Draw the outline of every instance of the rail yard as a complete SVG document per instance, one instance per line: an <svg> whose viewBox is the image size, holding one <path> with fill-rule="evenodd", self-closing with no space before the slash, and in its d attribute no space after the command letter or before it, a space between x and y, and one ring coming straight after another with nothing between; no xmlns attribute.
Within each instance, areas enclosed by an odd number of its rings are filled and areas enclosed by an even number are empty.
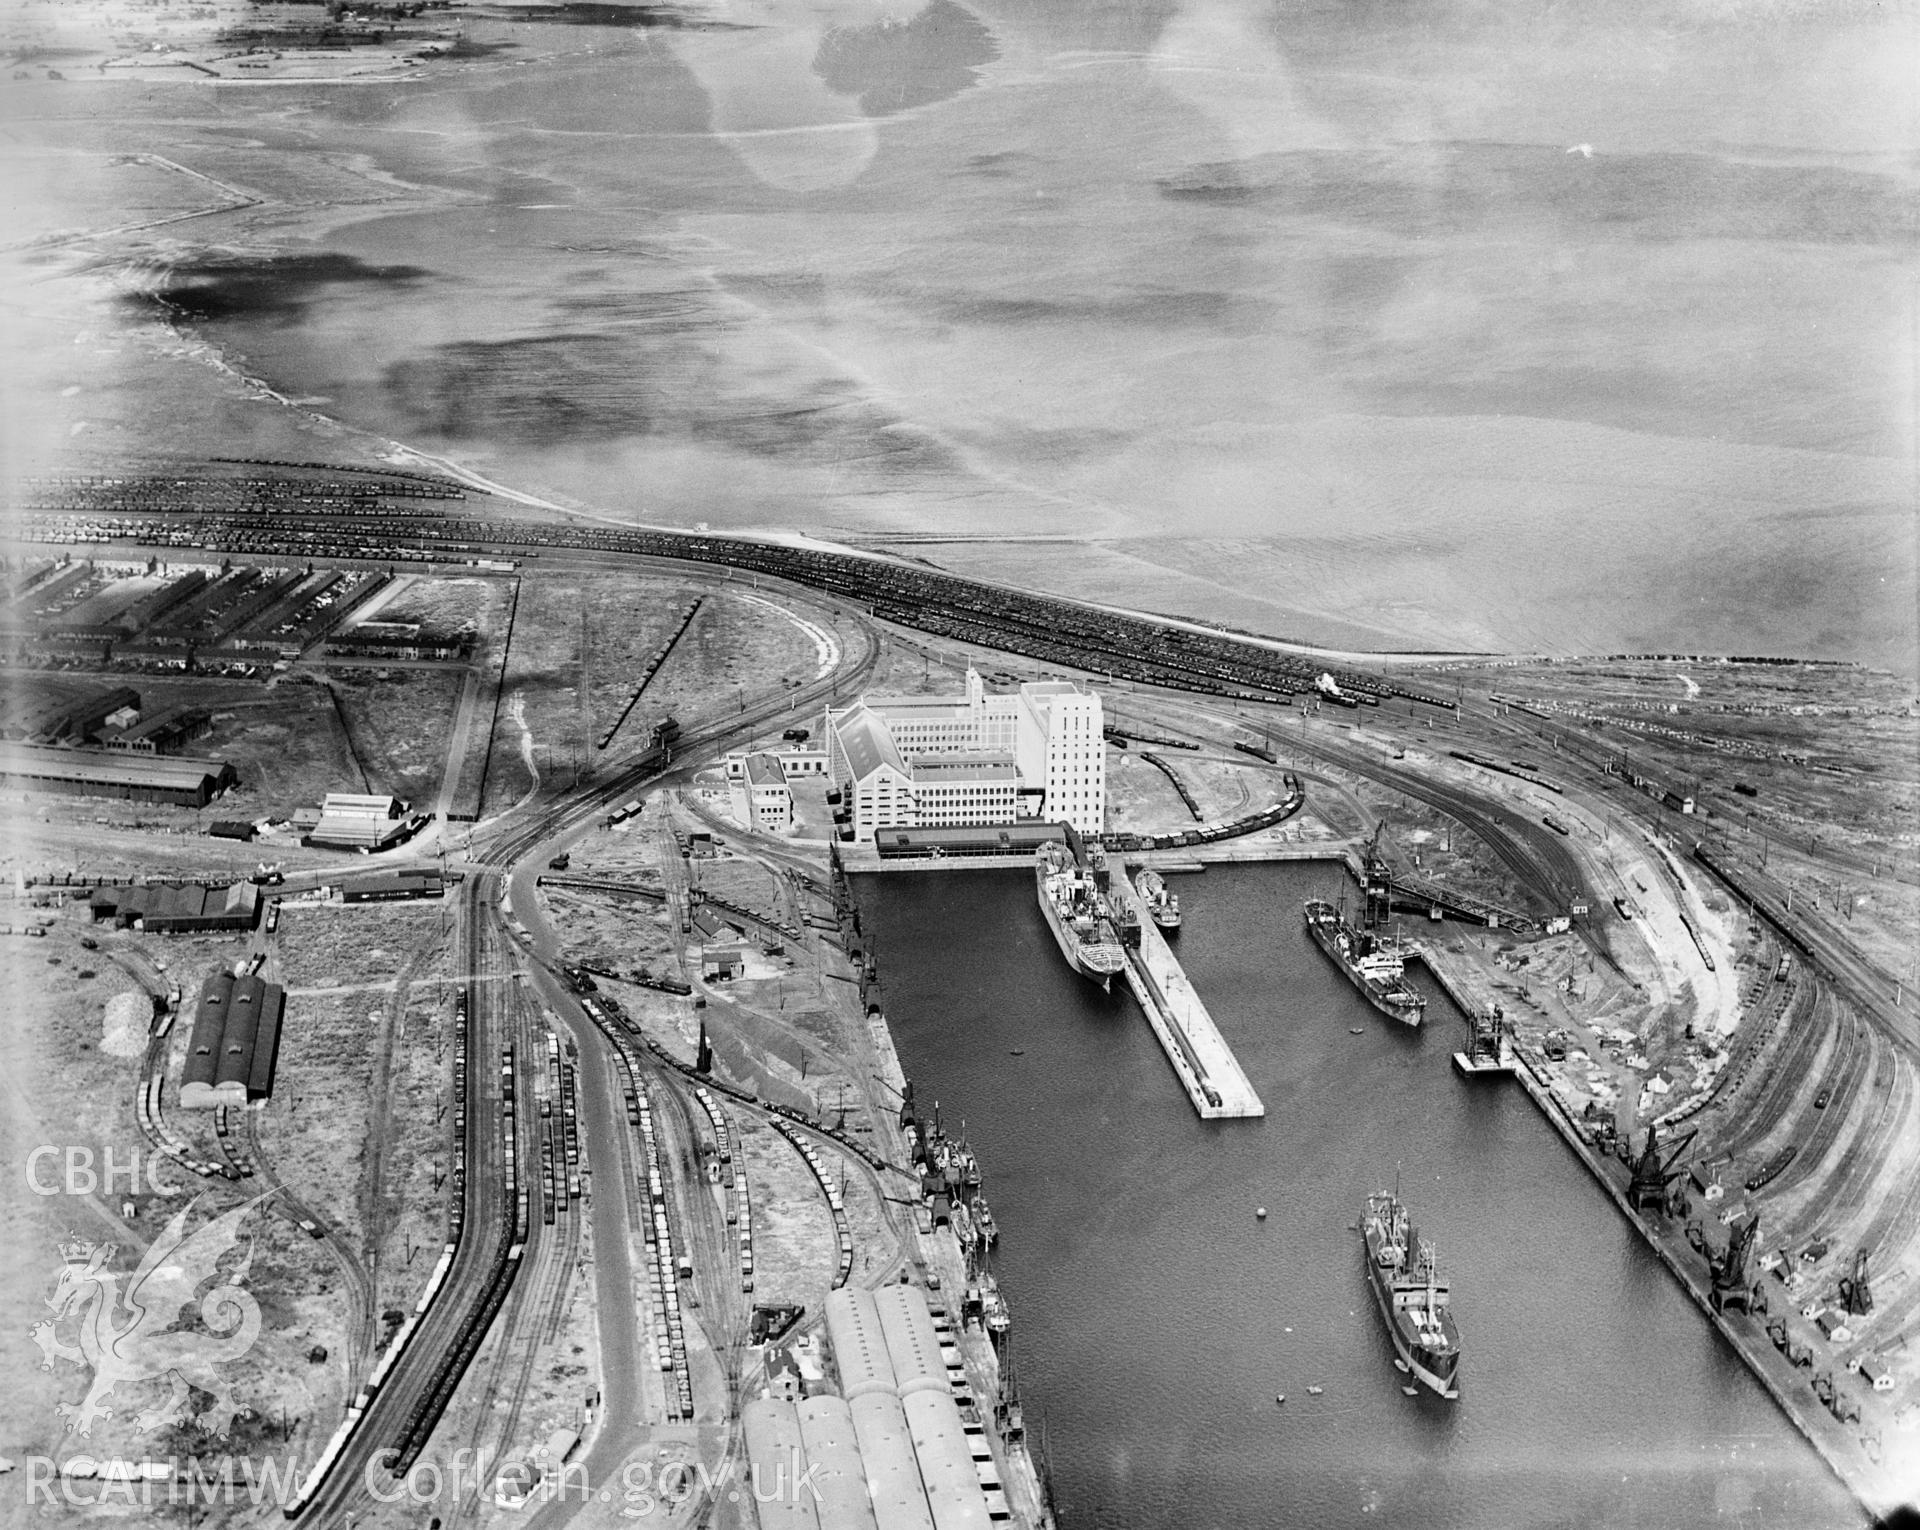
<svg viewBox="0 0 1920 1530"><path fill-rule="evenodd" d="M511 514L478 489L438 473L239 461L156 465L22 485L0 609L13 740L64 758L116 755L115 687L208 716L191 749L231 769L203 800L16 773L8 976L32 998L36 1059L5 1084L26 1138L159 1156L153 1181L64 1199L9 1213L14 1240L149 1246L182 1207L199 1220L247 1207L262 1339L233 1363L234 1417L181 1413L152 1434L125 1401L86 1434L29 1442L98 1487L162 1458L183 1476L267 1454L296 1464L274 1511L305 1525L601 1521L642 1476L689 1524L1049 1524L1057 1515L1007 1361L1020 1303L991 1273L995 1227L965 1131L917 1101L887 1034L886 995L843 872L966 864L962 839L920 830L864 850L839 843L824 796L781 834L729 812L701 774L873 689L931 695L969 665L1017 680L1078 678L1107 697L1107 756L1135 755L1125 824L1091 837L1116 859L1169 869L1231 858L1315 857L1382 896L1466 1015L1503 1014L1517 1082L1538 1104L1743 1360L1869 1510L1912 1499L1920 1429L1920 1045L1909 943L1916 909L1915 700L1896 680L1858 670L1688 657L1563 666L1474 658L1335 663L1261 640L1019 592L844 549ZM286 992L277 1070L214 1111L188 1108L179 1091L203 979L236 970ZM790 1446L879 1483L791 1520L727 1487ZM408 834L374 856L309 843L316 802L407 801ZM171 917L95 892L129 883L254 891ZM48 1421L77 1395L74 1373L51 1366L31 1382ZM1682 722L1671 697L1683 672L1704 699ZM350 673L373 664L394 689L357 691Z"/></svg>

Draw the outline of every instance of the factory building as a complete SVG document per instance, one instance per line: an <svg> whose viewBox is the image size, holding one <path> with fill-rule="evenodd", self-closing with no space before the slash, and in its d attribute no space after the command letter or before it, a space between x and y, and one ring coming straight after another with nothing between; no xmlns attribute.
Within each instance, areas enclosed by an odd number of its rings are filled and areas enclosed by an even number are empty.
<svg viewBox="0 0 1920 1530"><path fill-rule="evenodd" d="M847 795L852 838L870 841L879 828L917 823L910 772L884 721L862 703L842 713L829 712L827 724L831 778Z"/></svg>
<svg viewBox="0 0 1920 1530"><path fill-rule="evenodd" d="M943 827L1006 823L1038 817L1096 834L1104 828L1106 779L1103 707L1099 695L1067 681L1028 683L1009 695L988 693L977 671L968 670L962 698L867 696L851 707L826 713L829 776L847 796L845 826L853 840L872 840L878 830L893 827Z"/></svg>
<svg viewBox="0 0 1920 1530"><path fill-rule="evenodd" d="M269 1097L284 1009L284 995L279 986L251 974L236 976L223 970L211 974L202 986L178 1100L182 1109L209 1109L224 1105L239 1106Z"/></svg>
<svg viewBox="0 0 1920 1530"><path fill-rule="evenodd" d="M1099 697L1066 681L1022 685L1018 698L1016 757L1025 787L1038 780L1042 787L1044 815L1052 821L1066 823L1083 833L1098 834L1104 827L1105 795L1105 748L1102 706Z"/></svg>
<svg viewBox="0 0 1920 1530"><path fill-rule="evenodd" d="M967 753L914 760L911 771L916 826L933 828L1005 823L1012 823L1020 814L1019 774L1013 761L1002 755Z"/></svg>
<svg viewBox="0 0 1920 1530"><path fill-rule="evenodd" d="M205 807L215 796L239 783L232 766L223 761L114 752L110 753L24 744L0 743L0 783L9 789L168 803L196 808Z"/></svg>
<svg viewBox="0 0 1920 1530"><path fill-rule="evenodd" d="M375 794L331 793L324 798L319 819L305 838L305 843L314 847L377 850L399 836L405 827L400 820L405 806L395 797Z"/></svg>

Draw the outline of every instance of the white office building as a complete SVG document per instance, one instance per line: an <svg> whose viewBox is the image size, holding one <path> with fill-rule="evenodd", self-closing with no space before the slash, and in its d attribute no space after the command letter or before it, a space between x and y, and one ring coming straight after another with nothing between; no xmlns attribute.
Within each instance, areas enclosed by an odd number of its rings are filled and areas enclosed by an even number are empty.
<svg viewBox="0 0 1920 1530"><path fill-rule="evenodd" d="M854 839L869 840L881 828L1009 823L1025 818L1068 823L1088 834L1102 831L1105 807L1105 751L1102 704L1097 694L1065 681L1025 684L1013 693L988 693L978 673L968 670L965 695L951 698L867 696L850 708L826 713L828 774L845 795Z"/></svg>
<svg viewBox="0 0 1920 1530"><path fill-rule="evenodd" d="M786 833L794 824L793 796L781 759L771 753L754 753L746 756L737 775L729 766L728 774L734 817L744 826L762 833Z"/></svg>

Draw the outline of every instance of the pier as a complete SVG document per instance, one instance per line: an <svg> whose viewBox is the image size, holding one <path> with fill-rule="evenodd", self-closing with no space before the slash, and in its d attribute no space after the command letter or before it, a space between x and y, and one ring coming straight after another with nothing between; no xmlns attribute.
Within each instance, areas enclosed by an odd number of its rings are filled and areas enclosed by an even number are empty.
<svg viewBox="0 0 1920 1530"><path fill-rule="evenodd" d="M1127 951L1126 979L1199 1115L1204 1119L1256 1118L1266 1114L1263 1105L1125 873L1117 870L1109 882L1109 894L1118 909L1131 909L1138 917L1141 934L1140 949Z"/></svg>
<svg viewBox="0 0 1920 1530"><path fill-rule="evenodd" d="M1434 960L1429 946L1415 945L1410 955L1418 960L1461 1012L1468 1026L1470 1037L1468 1049L1452 1053L1453 1067L1465 1077L1508 1076L1516 1071L1516 1055L1510 1026L1497 1003L1478 1004L1463 991L1445 965Z"/></svg>

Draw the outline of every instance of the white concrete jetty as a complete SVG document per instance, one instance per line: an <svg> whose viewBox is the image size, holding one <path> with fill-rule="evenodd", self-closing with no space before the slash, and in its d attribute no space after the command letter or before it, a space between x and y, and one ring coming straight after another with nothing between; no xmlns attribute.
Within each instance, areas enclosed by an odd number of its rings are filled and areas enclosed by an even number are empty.
<svg viewBox="0 0 1920 1530"><path fill-rule="evenodd" d="M1262 1117L1264 1107L1139 897L1123 867L1115 865L1109 892L1117 908L1132 908L1141 923L1141 947L1128 952L1127 981L1201 1118L1206 1119Z"/></svg>

